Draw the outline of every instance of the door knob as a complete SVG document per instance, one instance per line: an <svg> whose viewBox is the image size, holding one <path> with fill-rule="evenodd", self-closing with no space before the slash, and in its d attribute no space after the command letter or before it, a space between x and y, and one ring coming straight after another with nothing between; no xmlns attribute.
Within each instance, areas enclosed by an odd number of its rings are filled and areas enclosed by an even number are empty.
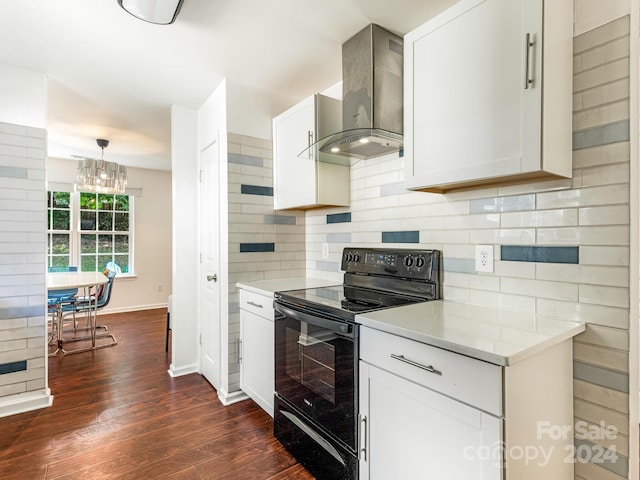
<svg viewBox="0 0 640 480"><path fill-rule="evenodd" d="M207 281L212 281L216 282L217 280L217 275L215 274L211 275L207 275Z"/></svg>

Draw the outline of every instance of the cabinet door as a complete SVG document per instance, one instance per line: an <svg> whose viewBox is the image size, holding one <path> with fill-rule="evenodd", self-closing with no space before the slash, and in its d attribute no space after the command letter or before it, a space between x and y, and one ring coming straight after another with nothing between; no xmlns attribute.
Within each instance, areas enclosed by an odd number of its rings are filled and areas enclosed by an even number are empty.
<svg viewBox="0 0 640 480"><path fill-rule="evenodd" d="M315 96L310 96L299 104L275 118L273 122L274 164L274 201L276 209L293 208L316 204L316 163L312 152L308 153L308 158L298 158L299 154L315 141L314 135L315 129Z"/></svg>
<svg viewBox="0 0 640 480"><path fill-rule="evenodd" d="M501 480L501 420L361 361L360 363L360 479L387 480L392 478L454 480L466 479L483 480Z"/></svg>
<svg viewBox="0 0 640 480"><path fill-rule="evenodd" d="M274 375L274 322L245 310L240 310L241 324L241 337L242 341L241 352L241 389L268 413L273 417Z"/></svg>
<svg viewBox="0 0 640 480"><path fill-rule="evenodd" d="M407 159L406 179L409 189L513 175L540 169L541 87L542 0L464 0L409 34L405 38L405 91L407 96L405 111L405 152ZM524 82L527 70L531 82ZM526 46L527 37L534 46Z"/></svg>

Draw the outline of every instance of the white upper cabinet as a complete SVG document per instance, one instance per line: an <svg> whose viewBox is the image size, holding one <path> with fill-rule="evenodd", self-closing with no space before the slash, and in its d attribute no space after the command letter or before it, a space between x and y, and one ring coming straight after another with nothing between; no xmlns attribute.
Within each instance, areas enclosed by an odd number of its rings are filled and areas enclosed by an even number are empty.
<svg viewBox="0 0 640 480"><path fill-rule="evenodd" d="M405 185L410 189L443 192L458 189L545 178L572 177L571 133L572 119L572 2L552 0L464 0L405 36L404 46L405 138Z"/></svg>
<svg viewBox="0 0 640 480"><path fill-rule="evenodd" d="M322 206L348 206L350 199L350 167L342 156L335 159L330 155L319 153L317 148L308 148L322 138L340 130L342 114L340 101L320 94L314 94L273 119L274 191L274 199L275 209L301 209Z"/></svg>

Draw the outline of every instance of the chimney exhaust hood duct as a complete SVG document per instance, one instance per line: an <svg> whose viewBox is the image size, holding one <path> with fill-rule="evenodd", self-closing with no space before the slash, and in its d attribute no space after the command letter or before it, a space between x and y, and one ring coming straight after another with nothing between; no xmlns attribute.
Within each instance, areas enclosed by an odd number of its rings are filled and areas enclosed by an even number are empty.
<svg viewBox="0 0 640 480"><path fill-rule="evenodd" d="M343 97L342 103L343 117L342 131L319 140L316 145L321 152L359 159L372 158L401 151L403 146L403 38L398 36L375 24L370 24L342 45Z"/></svg>

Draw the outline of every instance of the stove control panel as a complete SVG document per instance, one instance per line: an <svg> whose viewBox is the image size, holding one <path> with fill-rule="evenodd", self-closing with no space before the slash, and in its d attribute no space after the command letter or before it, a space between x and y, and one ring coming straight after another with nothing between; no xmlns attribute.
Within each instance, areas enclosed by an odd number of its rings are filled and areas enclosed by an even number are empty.
<svg viewBox="0 0 640 480"><path fill-rule="evenodd" d="M436 250L379 249L375 248L345 248L343 252L341 268L345 273L370 274L381 275L393 277L426 280L436 280L440 266L440 252Z"/></svg>

